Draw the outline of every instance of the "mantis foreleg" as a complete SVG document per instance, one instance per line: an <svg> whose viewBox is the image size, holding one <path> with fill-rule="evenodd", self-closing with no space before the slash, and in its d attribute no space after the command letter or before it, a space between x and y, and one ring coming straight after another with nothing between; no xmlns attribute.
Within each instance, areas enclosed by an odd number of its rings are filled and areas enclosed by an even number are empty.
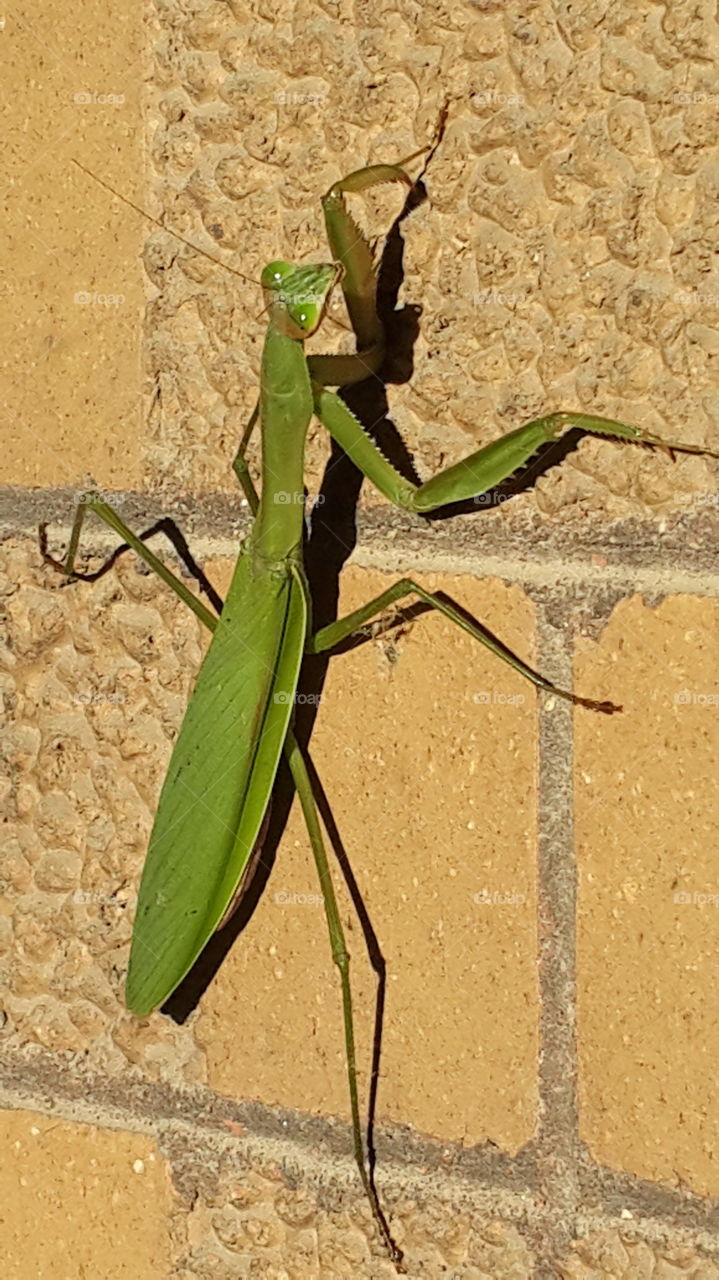
<svg viewBox="0 0 719 1280"><path fill-rule="evenodd" d="M530 460L542 446L557 440L566 432L573 429L661 449L718 458L719 454L705 447L665 440L641 429L610 419L578 412L557 412L535 420L503 436L420 485L407 481L387 460L356 418L338 396L322 387L314 386L315 411L334 439L384 496L396 505L410 511L426 514L445 505L478 497L510 477Z"/></svg>

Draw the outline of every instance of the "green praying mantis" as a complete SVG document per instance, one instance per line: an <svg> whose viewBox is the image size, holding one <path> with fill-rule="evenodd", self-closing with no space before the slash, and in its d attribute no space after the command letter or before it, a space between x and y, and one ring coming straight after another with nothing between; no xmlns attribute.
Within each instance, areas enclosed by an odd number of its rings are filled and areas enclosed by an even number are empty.
<svg viewBox="0 0 719 1280"><path fill-rule="evenodd" d="M126 1004L140 1018L162 1005L190 971L215 931L222 927L248 887L257 859L277 771L284 753L303 813L323 895L332 957L339 971L355 1160L379 1235L398 1272L403 1260L379 1202L360 1118L349 960L307 760L293 733L294 702L304 655L329 653L401 601L413 596L451 620L538 687L594 711L610 713L619 708L557 688L514 656L448 600L405 577L351 614L313 632L309 593L303 565L304 447L313 414L385 499L408 511L424 515L451 503L477 498L513 475L543 447L571 429L669 450L719 457L707 448L663 440L632 426L581 412L555 412L522 426L419 485L406 480L385 457L347 405L330 387L344 387L379 375L385 356L385 337L376 306L376 273L371 248L347 208L346 196L386 182L414 186L404 167L414 156L395 164L376 164L356 170L332 186L322 201L331 262L303 265L273 260L260 276L267 314L258 402L244 431L233 465L255 520L242 545L230 587L219 618L174 574L98 495L89 495L79 504L64 561L48 556L42 531L44 560L70 578L89 577L74 570L81 531L88 510L100 517L191 609L212 634L172 755L161 793L139 891L126 986ZM340 285L356 341L355 355L307 356L303 343L319 328L335 286ZM261 492L257 492L244 455L258 423L262 434Z"/></svg>

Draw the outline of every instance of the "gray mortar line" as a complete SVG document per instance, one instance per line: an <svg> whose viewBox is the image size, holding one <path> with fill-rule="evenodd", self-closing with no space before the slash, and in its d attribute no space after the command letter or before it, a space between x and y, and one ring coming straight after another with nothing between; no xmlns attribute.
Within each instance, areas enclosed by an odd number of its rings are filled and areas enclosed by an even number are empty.
<svg viewBox="0 0 719 1280"><path fill-rule="evenodd" d="M577 584L586 590L591 588L614 589L624 594L645 592L654 596L681 594L712 596L719 594L719 578L689 571L611 565L602 568L586 563L574 563L569 559L558 559L536 564L520 563L508 557L499 555L485 555L473 562L464 557L428 550L421 554L398 547L376 547L359 545L347 563L364 568L397 573L438 573L474 576L478 578L498 578L528 588L554 588L558 593Z"/></svg>
<svg viewBox="0 0 719 1280"><path fill-rule="evenodd" d="M651 1246L666 1247L687 1246L694 1250L701 1250L715 1261L719 1260L719 1238L703 1228L688 1228L665 1221L632 1213L630 1217L609 1215L599 1210L595 1213L585 1209L577 1213L576 1221L577 1235L586 1236L602 1231L616 1232L628 1243L644 1242Z"/></svg>
<svg viewBox="0 0 719 1280"><path fill-rule="evenodd" d="M541 563L519 563L510 556L490 554L472 558L434 551L430 548L417 551L394 544L385 545L357 545L346 565L398 575L439 573L507 581L529 590L552 588L559 593L570 588L613 590L621 595L644 593L655 599L678 594L712 597L719 595L719 573L715 576L679 569L640 568L619 564L600 568L583 562L575 563L568 559L556 559ZM238 554L239 538L192 536L192 552L201 564L216 559L234 560ZM117 536L99 529L83 539L83 551L108 555L118 544ZM36 538L35 530L19 530L19 536ZM162 542L152 543L154 550L162 552ZM176 558L168 543L167 549L172 559Z"/></svg>
<svg viewBox="0 0 719 1280"><path fill-rule="evenodd" d="M279 1166L290 1179L302 1178L317 1194L319 1209L331 1209L342 1203L348 1192L362 1198L353 1159L323 1150L318 1156L290 1137L274 1138L249 1134L237 1137L217 1131L204 1131L189 1120L145 1116L102 1105L85 1095L59 1106L47 1090L0 1087L0 1110L29 1110L52 1119L154 1138L161 1154L188 1195L193 1195L198 1184L214 1182L220 1158L225 1166L241 1171L250 1166L270 1162ZM378 1169L381 1192L386 1200L411 1198L420 1206L430 1198L450 1210L472 1212L489 1219L499 1217L525 1229L534 1242L551 1241L556 1218L555 1205L545 1201L542 1194L491 1187L478 1187L459 1172L437 1170L432 1176L384 1161ZM574 1235L585 1236L600 1230L616 1231L626 1238L661 1246L684 1245L716 1257L719 1253L719 1236L702 1227L675 1225L670 1214L661 1219L638 1212L613 1213L583 1208L574 1214ZM552 1259L538 1257L535 1275L555 1280L559 1273Z"/></svg>
<svg viewBox="0 0 719 1280"><path fill-rule="evenodd" d="M349 563L390 572L437 572L501 578L528 587L570 589L575 586L661 595L682 593L698 595L719 595L719 564L715 556L719 542L719 508L650 521L627 521L604 524L596 517L580 522L539 521L521 513L514 517L481 519L461 516L448 521L430 523L389 508L361 508L358 514L358 543ZM186 533L198 558L236 557L239 540L251 527L247 510L240 500L216 493L201 501L193 497L167 499L132 493L106 493L130 524L139 528L170 512ZM58 539L66 538L77 494L68 490L29 490L0 486L0 537L20 536L35 540L39 519L49 520ZM93 521L83 531L83 547L103 553L117 546L116 537Z"/></svg>
<svg viewBox="0 0 719 1280"><path fill-rule="evenodd" d="M583 1206L600 1205L595 1211L585 1206L580 1212L589 1216L596 1212L610 1218L625 1217L628 1212L633 1220L639 1219L703 1233L714 1241L713 1248L719 1250L719 1200L684 1187L676 1187L598 1165L592 1160L591 1153L584 1147L582 1156L580 1200Z"/></svg>
<svg viewBox="0 0 719 1280"><path fill-rule="evenodd" d="M8 1049L0 1061L0 1088L19 1105L25 1096L57 1101L66 1109L88 1104L105 1117L122 1116L122 1124L164 1124L178 1121L190 1127L195 1134L225 1135L227 1121L238 1125L258 1139L286 1140L286 1131L291 1128L295 1145L318 1149L343 1158L351 1149L351 1129L348 1123L328 1117L315 1117L289 1108L273 1107L257 1102L239 1102L213 1092L207 1085L179 1088L168 1084L101 1076L94 1072L79 1071L44 1054L30 1054ZM399 1168L421 1167L432 1176L455 1175L474 1185L489 1185L516 1195L532 1194L532 1165L520 1156L514 1159L491 1147L465 1148L433 1138L422 1137L403 1127L381 1127L377 1132L378 1165Z"/></svg>
<svg viewBox="0 0 719 1280"><path fill-rule="evenodd" d="M324 1206L340 1200L349 1191L361 1199L364 1195L353 1158L320 1148L321 1154L289 1137L277 1138L248 1133L238 1136L215 1130L203 1130L188 1120L143 1116L105 1107L86 1097L76 1099L59 1108L48 1094L0 1086L0 1109L8 1111L29 1110L52 1119L154 1138L162 1155L172 1165L197 1168L200 1181L212 1159L224 1158L226 1163L241 1170L252 1164L277 1163L292 1179L301 1178L315 1189ZM541 1229L546 1215L546 1206L527 1190L513 1191L500 1187L480 1187L458 1172L437 1169L430 1175L418 1168L378 1161L378 1183L383 1197L412 1198L421 1203L430 1199L442 1202L447 1208L470 1205L477 1213L490 1217L499 1215L509 1221Z"/></svg>
<svg viewBox="0 0 719 1280"><path fill-rule="evenodd" d="M556 1277L556 1262L568 1252L575 1233L576 1212L579 1202L578 1138L575 1017L576 1013L576 953L575 920L576 886L572 794L573 741L571 705L555 698L551 709L542 701L539 706L538 781L538 959L540 994L540 1051L539 1066L540 1116L538 1136L532 1146L536 1156L540 1186L552 1211L550 1231L534 1242L537 1277ZM551 625L543 608L537 611L538 666L560 687L572 688L570 639Z"/></svg>
<svg viewBox="0 0 719 1280"><path fill-rule="evenodd" d="M576 863L573 822L573 710L563 700L539 701L538 859L540 1022L540 1129L529 1150L536 1158L540 1188L552 1209L546 1234L531 1240L536 1259L535 1275L542 1280L556 1280L558 1260L566 1256L575 1237L593 1228L641 1232L641 1238L654 1243L684 1243L719 1254L719 1202L687 1191L664 1187L631 1174L613 1172L596 1163L580 1140L578 1118L576 1020ZM572 633L552 626L546 608L539 602L537 609L538 668L561 687L572 688Z"/></svg>

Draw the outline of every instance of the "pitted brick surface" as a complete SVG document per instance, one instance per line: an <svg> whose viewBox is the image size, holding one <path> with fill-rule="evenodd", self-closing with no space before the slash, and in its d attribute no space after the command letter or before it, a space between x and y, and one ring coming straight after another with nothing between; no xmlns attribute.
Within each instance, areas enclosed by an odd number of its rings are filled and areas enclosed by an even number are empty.
<svg viewBox="0 0 719 1280"><path fill-rule="evenodd" d="M186 1031L161 1018L152 1029L122 1013L118 980L126 965L137 876L144 857L159 786L200 655L199 625L168 596L158 595L156 583L128 563L83 592L83 601L51 571L37 569L37 554L6 543L2 588L6 622L1 675L6 709L2 730L6 822L1 854L7 905L14 917L13 939L6 939L3 958L7 1035L65 1054L78 1052L112 1073L140 1061L150 1073L187 1073L192 1080L201 1069L201 1058Z"/></svg>
<svg viewBox="0 0 719 1280"><path fill-rule="evenodd" d="M717 113L709 67L719 42L710 16L660 22L655 6L590 8L482 4L362 5L351 16L342 3L287 4L254 13L251 6L210 4L191 16L170 5L164 12L156 78L158 122L151 153L166 220L254 280L273 257L326 257L319 197L334 179L364 163L403 156L430 141L444 98L450 106L447 134L426 175L430 200L404 224L406 277L401 300L424 308L411 383L389 391L394 418L425 476L532 417L556 408L583 408L636 423L669 437L716 444L715 338L719 291L712 247L716 185ZM257 292L159 233L151 237L151 278L163 288L148 317L149 366L160 390L147 457L149 481L200 489L232 487L230 452L256 397L262 329L253 316ZM680 459L674 467L646 451L590 441L563 468L540 480L535 500L544 513L661 511L711 491L711 471L703 459ZM397 190L356 198L359 218L373 237L382 237L402 202ZM315 483L326 451L322 432L315 430L310 446L310 473ZM326 347L339 333L326 324L314 345Z"/></svg>

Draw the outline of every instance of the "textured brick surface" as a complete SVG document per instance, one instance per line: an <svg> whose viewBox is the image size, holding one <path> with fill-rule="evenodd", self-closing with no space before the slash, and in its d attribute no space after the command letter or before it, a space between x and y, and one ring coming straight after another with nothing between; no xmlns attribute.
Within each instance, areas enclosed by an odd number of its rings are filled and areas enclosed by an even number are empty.
<svg viewBox="0 0 719 1280"><path fill-rule="evenodd" d="M588 1238L577 1244L575 1253L562 1264L559 1274L567 1280L588 1280L595 1277L645 1280L679 1280L684 1277L690 1277L694 1280L716 1280L719 1268L688 1246L659 1244L654 1246L629 1234L616 1230L592 1233Z"/></svg>
<svg viewBox="0 0 719 1280"><path fill-rule="evenodd" d="M444 99L450 104L448 135L426 178L431 200L407 222L403 300L424 310L412 384L391 391L390 402L420 469L431 470L547 409L582 407L695 441L716 433L715 340L711 328L719 295L711 263L717 120L708 65L717 40L714 22L694 16L688 25L661 22L654 6L597 11L475 4L365 5L351 17L341 4L299 5L289 0L251 19L250 5L211 5L161 39L156 83L161 121L150 152L173 224L200 234L202 248L225 247L228 262L254 279L276 255L326 257L318 197L336 178L365 162L402 157L430 141ZM229 486L228 461L240 420L251 410L259 365L261 324L251 323L248 287L159 236L153 249L164 293L151 313L151 364L161 400L147 457L151 479L197 488ZM541 482L537 499L544 511L661 509L685 495L707 492L710 473L702 461L684 459L670 476L661 459L604 444L587 445L563 473ZM402 199L393 191L368 198L361 214L373 236L385 230ZM310 452L314 475L319 446Z"/></svg>
<svg viewBox="0 0 719 1280"><path fill-rule="evenodd" d="M444 99L449 101L449 130L426 179L431 200L406 223L404 302L424 309L411 384L391 391L391 405L421 469L429 471L549 408L586 408L698 442L716 432L715 335L718 287L712 268L711 232L716 193L717 120L710 69L718 45L714 22L698 12L666 23L652 4L599 10L474 4L367 4L352 13L341 3L284 2L266 9L239 2L162 7L149 98L149 174L144 201L176 228L253 280L276 255L326 257L318 198L335 178L367 161L403 157L430 140ZM146 405L140 418L132 316L139 292L135 255L146 231L139 217L69 164L72 155L136 199L143 63L132 13L113 32L113 52L100 56L91 34L108 23L100 7L78 32L74 19L50 30L20 22L11 45L24 110L33 111L33 129L17 132L9 268L19 290L6 322L14 340L6 356L17 398L12 416L13 477L24 483L133 483L141 464L148 482L199 491L232 486L228 462L257 385L262 331L258 290L154 230L144 257L150 280L162 289L148 315ZM544 511L662 509L711 488L705 462L683 458L674 469L643 452L589 442L564 470L540 481L536 500ZM402 203L397 191L381 191L361 211L371 235L380 237ZM47 80L26 94L24 69L38 43L49 44ZM77 291L125 296L123 307L71 305ZM313 476L324 451L319 440L311 451ZM87 91L94 101L76 104L73 95Z"/></svg>
<svg viewBox="0 0 719 1280"><path fill-rule="evenodd" d="M136 886L162 777L200 652L200 624L153 580L128 565L93 586L65 586L50 569L32 574L32 556L17 550L7 555L9 637L6 692L14 707L13 725L4 731L7 799L16 819L7 827L3 861L14 923L13 944L5 959L12 1041L85 1054L86 1060L114 1071L139 1062L151 1077L205 1079L224 1092L344 1115L346 1107L339 996L316 877L301 819L294 815L261 906L205 1000L194 1038L164 1019L139 1024L117 1005L117 972L125 969ZM534 699L516 676L440 617L426 617L400 639L378 639L332 663L312 750L389 968L384 1109L391 1118L448 1138L476 1142L487 1136L515 1151L535 1127L536 984L534 958ZM518 590L445 578L442 586L522 650L531 616ZM373 986L356 917L347 903L343 911L357 973L362 1044L370 1044ZM342 611L376 595L391 579L357 569L347 574ZM237 1041L238 1022L252 1030Z"/></svg>

